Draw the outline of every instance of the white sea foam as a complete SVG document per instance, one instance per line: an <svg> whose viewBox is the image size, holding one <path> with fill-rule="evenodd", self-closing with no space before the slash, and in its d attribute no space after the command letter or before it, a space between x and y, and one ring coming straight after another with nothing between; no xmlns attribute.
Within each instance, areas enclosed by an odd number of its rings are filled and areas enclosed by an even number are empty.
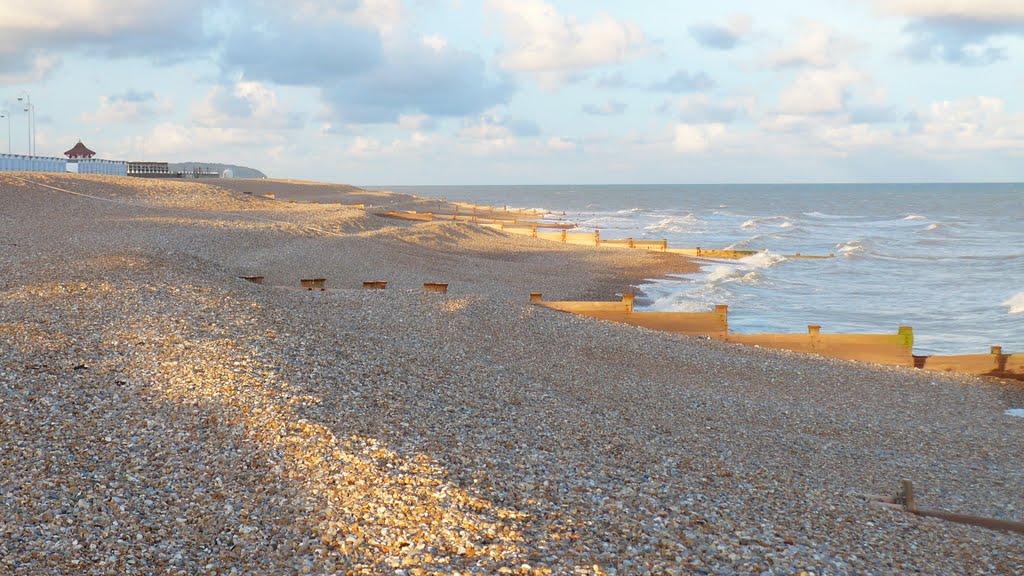
<svg viewBox="0 0 1024 576"><path fill-rule="evenodd" d="M681 217L677 216L666 217L653 224L648 225L644 229L650 231L677 233L691 232L704 226L707 223L691 213Z"/></svg>
<svg viewBox="0 0 1024 576"><path fill-rule="evenodd" d="M844 256L849 257L862 252L866 249L865 248L862 240L854 240L837 245L836 252Z"/></svg>
<svg viewBox="0 0 1024 576"><path fill-rule="evenodd" d="M912 214L909 215L903 218L903 220L922 220L926 219L926 217L922 215Z"/></svg>
<svg viewBox="0 0 1024 576"><path fill-rule="evenodd" d="M1024 417L1024 408L1020 409L1009 409L1004 413L1008 416L1020 417Z"/></svg>
<svg viewBox="0 0 1024 576"><path fill-rule="evenodd" d="M1009 314L1024 314L1024 292L1019 292L1003 303L1003 305L1009 307Z"/></svg>
<svg viewBox="0 0 1024 576"><path fill-rule="evenodd" d="M793 225L789 218L782 216L769 216L767 217L758 217L749 219L742 223L740 227L743 229L749 229L756 228L762 225L776 225L780 227L789 227Z"/></svg>
<svg viewBox="0 0 1024 576"><path fill-rule="evenodd" d="M749 268L767 268L773 266L786 260L785 256L766 250L764 250L753 255L742 258L738 262Z"/></svg>
<svg viewBox="0 0 1024 576"><path fill-rule="evenodd" d="M686 295L681 293L674 293L654 300L651 305L651 308L658 311L675 312L708 312L710 308L708 304L700 301L686 299Z"/></svg>
<svg viewBox="0 0 1024 576"><path fill-rule="evenodd" d="M743 272L740 268L734 265L724 264L713 266L703 280L708 283L716 283L733 280L741 277Z"/></svg>
<svg viewBox="0 0 1024 576"><path fill-rule="evenodd" d="M842 219L851 218L850 216L838 215L827 214L815 211L802 213L806 216L821 219Z"/></svg>
<svg viewBox="0 0 1024 576"><path fill-rule="evenodd" d="M738 260L732 263L713 264L701 281L707 284L719 284L733 282L738 282L746 284L755 284L760 282L764 277L760 270L768 268L786 260L784 256L766 250Z"/></svg>

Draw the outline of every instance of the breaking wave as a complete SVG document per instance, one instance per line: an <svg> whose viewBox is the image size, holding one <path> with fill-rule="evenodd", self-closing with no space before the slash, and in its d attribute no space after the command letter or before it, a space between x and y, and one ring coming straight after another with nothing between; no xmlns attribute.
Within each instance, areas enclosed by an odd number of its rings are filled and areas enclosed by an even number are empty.
<svg viewBox="0 0 1024 576"><path fill-rule="evenodd" d="M1003 303L1003 305L1009 307L1008 314L1024 314L1024 292L1019 292Z"/></svg>
<svg viewBox="0 0 1024 576"><path fill-rule="evenodd" d="M648 225L644 229L650 231L677 233L693 232L696 229L700 229L707 225L705 221L691 213L681 217L666 217L653 224Z"/></svg>
<svg viewBox="0 0 1024 576"><path fill-rule="evenodd" d="M851 257L857 254L863 253L865 250L864 242L860 240L853 240L848 242L843 243L836 246L836 252L846 257Z"/></svg>

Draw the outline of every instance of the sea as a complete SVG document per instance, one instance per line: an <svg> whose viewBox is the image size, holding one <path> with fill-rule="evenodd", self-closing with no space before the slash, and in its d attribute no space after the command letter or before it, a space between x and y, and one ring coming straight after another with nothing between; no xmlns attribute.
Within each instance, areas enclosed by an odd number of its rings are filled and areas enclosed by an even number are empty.
<svg viewBox="0 0 1024 576"><path fill-rule="evenodd" d="M551 210L550 218L564 218L586 231L599 230L602 238L666 239L671 247L757 250L757 254L737 261L707 260L699 273L677 275L642 286L639 309L663 311L704 311L719 303L730 305L730 330L739 333L803 333L810 324L820 325L825 333L895 333L900 325L914 327L916 354L987 353L992 345L1001 345L1005 353L1024 352L1024 184L937 184L590 185L396 186L375 188L483 205ZM800 259L788 257L795 254L835 256L827 259Z"/></svg>

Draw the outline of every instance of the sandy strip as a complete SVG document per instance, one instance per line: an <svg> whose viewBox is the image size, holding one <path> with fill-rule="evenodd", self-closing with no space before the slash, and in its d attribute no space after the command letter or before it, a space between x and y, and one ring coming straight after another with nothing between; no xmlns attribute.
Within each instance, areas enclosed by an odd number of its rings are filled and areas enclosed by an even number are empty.
<svg viewBox="0 0 1024 576"><path fill-rule="evenodd" d="M455 223L409 224L338 206L264 201L252 195L190 183L71 176L47 177L52 186L126 202L98 202L0 178L0 573L617 574L741 573L1014 574L1024 570L1022 537L868 508L856 493L892 493L902 477L914 479L918 505L1010 519L1024 518L1024 420L1005 413L1024 407L1024 388L981 379L957 378L744 348L594 321L528 306L529 291L554 299L611 299L645 277L685 269L686 259L558 245ZM275 290L236 279L256 273L272 284L297 284L299 277L327 277L331 294ZM451 283L448 295L421 293L425 280ZM357 290L363 280L389 280L385 291Z"/></svg>

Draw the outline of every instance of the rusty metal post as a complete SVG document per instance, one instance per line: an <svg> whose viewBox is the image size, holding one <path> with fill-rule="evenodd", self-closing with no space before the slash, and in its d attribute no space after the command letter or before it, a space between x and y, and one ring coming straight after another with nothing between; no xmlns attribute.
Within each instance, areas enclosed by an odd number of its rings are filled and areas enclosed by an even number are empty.
<svg viewBox="0 0 1024 576"><path fill-rule="evenodd" d="M542 294L540 293L531 293L530 296L530 302L533 303L537 303L542 302Z"/></svg>
<svg viewBox="0 0 1024 576"><path fill-rule="evenodd" d="M808 325L808 331L809 335L815 336L820 335L821 326L819 325Z"/></svg>
<svg viewBox="0 0 1024 576"><path fill-rule="evenodd" d="M991 346L990 350L992 355L1001 356L1002 354L1002 347L1000 346Z"/></svg>

